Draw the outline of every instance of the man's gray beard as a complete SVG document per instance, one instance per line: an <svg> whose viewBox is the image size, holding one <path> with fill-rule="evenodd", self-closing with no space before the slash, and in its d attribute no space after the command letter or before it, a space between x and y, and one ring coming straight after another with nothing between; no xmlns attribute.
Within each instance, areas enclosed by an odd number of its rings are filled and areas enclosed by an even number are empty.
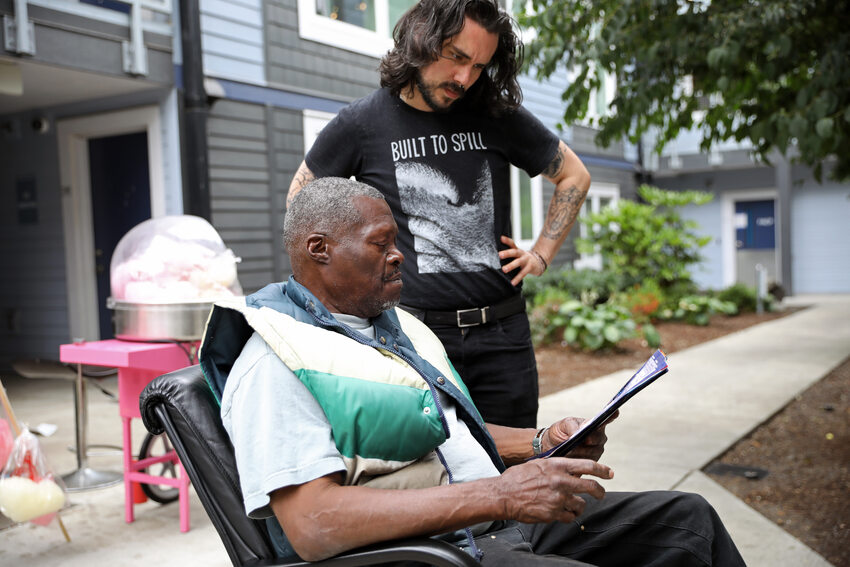
<svg viewBox="0 0 850 567"><path fill-rule="evenodd" d="M393 300L388 300L381 305L381 311L387 311L394 308L399 305L400 301L400 298Z"/></svg>

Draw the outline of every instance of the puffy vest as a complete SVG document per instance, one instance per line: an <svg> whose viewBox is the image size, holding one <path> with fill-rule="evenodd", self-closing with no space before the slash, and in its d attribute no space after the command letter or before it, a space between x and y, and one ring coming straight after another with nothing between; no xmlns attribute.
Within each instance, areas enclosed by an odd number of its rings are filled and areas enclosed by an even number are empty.
<svg viewBox="0 0 850 567"><path fill-rule="evenodd" d="M336 445L347 466L346 484L365 484L392 488L432 486L446 482L446 472L433 450L446 440L448 431L437 391L446 393L456 403L458 415L488 452L499 470L505 470L493 443L461 380L452 366L439 339L419 320L402 310L390 310L375 318L376 339L372 340L336 321L321 303L304 287L291 279L286 283L271 284L251 296L217 302L211 313L201 348L200 359L204 375L219 400L229 371L251 334L257 332L318 401L331 425Z"/></svg>

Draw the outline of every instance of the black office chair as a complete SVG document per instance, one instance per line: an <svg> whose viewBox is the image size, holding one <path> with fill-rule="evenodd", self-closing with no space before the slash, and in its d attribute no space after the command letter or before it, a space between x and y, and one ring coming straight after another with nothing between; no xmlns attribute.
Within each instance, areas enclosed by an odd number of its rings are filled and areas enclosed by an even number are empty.
<svg viewBox="0 0 850 567"><path fill-rule="evenodd" d="M393 541L357 549L323 561L313 563L276 558L264 522L251 519L245 515L233 448L220 418L219 407L198 366L196 365L160 376L152 381L140 395L140 408L144 425L153 434L167 433L207 513L218 531L234 566L254 566L269 565L351 567L402 561L412 561L442 567L481 567L474 558L451 544L430 538L417 538Z"/></svg>

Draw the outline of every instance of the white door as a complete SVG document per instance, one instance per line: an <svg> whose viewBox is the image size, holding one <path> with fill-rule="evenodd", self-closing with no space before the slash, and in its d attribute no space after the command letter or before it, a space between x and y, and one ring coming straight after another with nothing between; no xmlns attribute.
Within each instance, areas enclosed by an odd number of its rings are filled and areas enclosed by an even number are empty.
<svg viewBox="0 0 850 567"><path fill-rule="evenodd" d="M57 121L66 263L66 286L68 294L70 337L96 341L101 338L100 312L106 307L98 301L97 263L92 198L92 180L89 150L91 141L108 137L139 133L146 133L151 216L155 217L165 214L165 198L162 147L159 109L156 105Z"/></svg>

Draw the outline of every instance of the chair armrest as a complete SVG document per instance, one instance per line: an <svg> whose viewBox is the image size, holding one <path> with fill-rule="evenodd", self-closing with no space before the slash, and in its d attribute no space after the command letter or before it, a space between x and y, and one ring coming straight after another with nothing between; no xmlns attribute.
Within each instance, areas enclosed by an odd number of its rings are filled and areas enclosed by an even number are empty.
<svg viewBox="0 0 850 567"><path fill-rule="evenodd" d="M480 563L458 547L444 541L425 537L395 540L358 548L319 562L306 562L299 560L292 560L262 561L250 564L250 567L282 566L295 567L354 567L405 561L416 561L439 567L480 567Z"/></svg>

